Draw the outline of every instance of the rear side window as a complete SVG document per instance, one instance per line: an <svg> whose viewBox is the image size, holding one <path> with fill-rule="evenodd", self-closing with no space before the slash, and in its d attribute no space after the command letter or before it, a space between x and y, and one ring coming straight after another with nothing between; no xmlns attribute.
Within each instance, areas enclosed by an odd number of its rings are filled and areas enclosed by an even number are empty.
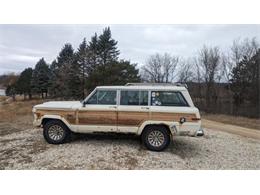
<svg viewBox="0 0 260 195"><path fill-rule="evenodd" d="M120 101L120 105L140 105L147 106L148 104L148 91L128 90L130 91L124 90L121 91Z"/></svg>
<svg viewBox="0 0 260 195"><path fill-rule="evenodd" d="M154 106L188 106L188 105L187 101L186 101L181 93L182 92L166 91L152 91L151 94L151 105Z"/></svg>

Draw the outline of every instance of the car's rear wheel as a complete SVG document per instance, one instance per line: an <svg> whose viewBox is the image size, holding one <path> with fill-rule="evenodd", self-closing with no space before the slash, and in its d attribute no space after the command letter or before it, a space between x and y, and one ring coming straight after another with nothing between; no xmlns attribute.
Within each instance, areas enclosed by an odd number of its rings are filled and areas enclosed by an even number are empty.
<svg viewBox="0 0 260 195"><path fill-rule="evenodd" d="M145 145L149 150L156 151L161 151L168 147L168 146L170 142L170 135L166 127L157 125L152 125L154 126L149 126L145 128L143 133L142 136L142 140Z"/></svg>
<svg viewBox="0 0 260 195"><path fill-rule="evenodd" d="M51 120L44 124L43 127L43 134L46 141L51 144L60 144L64 143L69 140L70 135L70 131L65 124L58 120Z"/></svg>

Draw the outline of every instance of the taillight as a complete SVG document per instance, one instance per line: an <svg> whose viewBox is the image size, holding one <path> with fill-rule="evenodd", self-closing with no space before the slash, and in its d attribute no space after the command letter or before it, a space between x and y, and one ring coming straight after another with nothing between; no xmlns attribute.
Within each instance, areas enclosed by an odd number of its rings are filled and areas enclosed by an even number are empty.
<svg viewBox="0 0 260 195"><path fill-rule="evenodd" d="M192 121L197 121L201 120L201 118L192 118Z"/></svg>

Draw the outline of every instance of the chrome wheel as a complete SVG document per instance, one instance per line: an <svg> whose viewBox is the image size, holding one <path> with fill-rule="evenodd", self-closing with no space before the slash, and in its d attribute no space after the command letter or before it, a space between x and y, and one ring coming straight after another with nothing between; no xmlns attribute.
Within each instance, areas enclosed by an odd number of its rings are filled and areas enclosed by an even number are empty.
<svg viewBox="0 0 260 195"><path fill-rule="evenodd" d="M49 127L48 132L50 138L55 141L58 141L62 139L65 133L64 129L60 126L58 125L51 125L53 126Z"/></svg>
<svg viewBox="0 0 260 195"><path fill-rule="evenodd" d="M163 145L164 141L165 141L165 137L163 133L162 132L157 130L155 130L151 131L148 135L148 140L149 144L155 147L161 147L159 146Z"/></svg>

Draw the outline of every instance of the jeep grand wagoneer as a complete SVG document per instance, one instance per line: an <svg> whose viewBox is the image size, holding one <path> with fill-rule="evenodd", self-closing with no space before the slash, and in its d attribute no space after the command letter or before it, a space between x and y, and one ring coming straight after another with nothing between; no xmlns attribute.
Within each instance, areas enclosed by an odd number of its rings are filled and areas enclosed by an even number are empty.
<svg viewBox="0 0 260 195"><path fill-rule="evenodd" d="M169 144L172 137L178 135L188 135L192 136L203 135L201 127L201 121L199 111L194 105L186 87L174 85L144 84L128 84L125 86L98 86L83 102L75 101L58 101L48 102L34 106L33 110L34 118L34 126L43 126L43 135L47 142L53 144L60 144L65 142L69 139L71 132L84 133L107 132L130 133L140 135L143 142L148 149L156 151L160 151L166 148Z"/></svg>

